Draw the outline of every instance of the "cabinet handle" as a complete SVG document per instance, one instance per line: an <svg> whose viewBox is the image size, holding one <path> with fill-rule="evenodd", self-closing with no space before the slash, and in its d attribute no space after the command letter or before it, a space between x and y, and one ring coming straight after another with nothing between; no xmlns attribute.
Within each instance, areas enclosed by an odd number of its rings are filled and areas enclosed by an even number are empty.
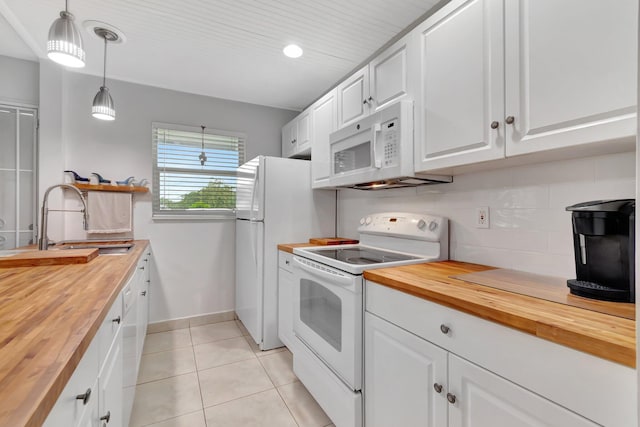
<svg viewBox="0 0 640 427"><path fill-rule="evenodd" d="M499 125L499 122L497 121L493 121L490 126L492 130L493 129L498 129Z"/></svg>
<svg viewBox="0 0 640 427"><path fill-rule="evenodd" d="M138 268L141 270L144 270L146 268L143 266Z"/></svg>
<svg viewBox="0 0 640 427"><path fill-rule="evenodd" d="M444 324L441 324L440 327L441 332L444 334L448 334L450 332L450 328Z"/></svg>
<svg viewBox="0 0 640 427"><path fill-rule="evenodd" d="M456 400L456 396L450 393L447 393L447 399L449 403L454 404L455 404Z"/></svg>
<svg viewBox="0 0 640 427"><path fill-rule="evenodd" d="M508 116L507 118L506 116L505 122L508 124L513 124L515 120L514 116Z"/></svg>
<svg viewBox="0 0 640 427"><path fill-rule="evenodd" d="M107 414L99 418L101 419L98 420L102 421L106 421L106 423L109 423L110 419L110 411L108 411Z"/></svg>
<svg viewBox="0 0 640 427"><path fill-rule="evenodd" d="M363 99L363 104L366 105L370 104L369 103L367 99L365 99L364 101Z"/></svg>
<svg viewBox="0 0 640 427"><path fill-rule="evenodd" d="M121 323L121 316L117 316L119 317L112 319L112 322L119 324Z"/></svg>
<svg viewBox="0 0 640 427"><path fill-rule="evenodd" d="M150 256L151 256L151 253L149 252L145 255Z"/></svg>
<svg viewBox="0 0 640 427"><path fill-rule="evenodd" d="M146 290L144 291L142 291L141 294L142 296L146 296L147 292Z"/></svg>
<svg viewBox="0 0 640 427"><path fill-rule="evenodd" d="M369 102L373 102L374 100L370 95L368 99Z"/></svg>
<svg viewBox="0 0 640 427"><path fill-rule="evenodd" d="M290 261L289 260L285 260L285 264L288 265L290 264Z"/></svg>
<svg viewBox="0 0 640 427"><path fill-rule="evenodd" d="M151 281L150 280L146 280L146 283L150 283Z"/></svg>
<svg viewBox="0 0 640 427"><path fill-rule="evenodd" d="M433 388L434 386L434 390L438 393L441 393L442 391L443 386L437 383L434 383Z"/></svg>
<svg viewBox="0 0 640 427"><path fill-rule="evenodd" d="M89 401L91 394L91 390L89 387L84 394L80 394L76 396L77 401L78 400L82 400L83 401L83 405L87 405L87 404Z"/></svg>
<svg viewBox="0 0 640 427"><path fill-rule="evenodd" d="M149 260L147 259L143 259L144 262L147 262Z"/></svg>

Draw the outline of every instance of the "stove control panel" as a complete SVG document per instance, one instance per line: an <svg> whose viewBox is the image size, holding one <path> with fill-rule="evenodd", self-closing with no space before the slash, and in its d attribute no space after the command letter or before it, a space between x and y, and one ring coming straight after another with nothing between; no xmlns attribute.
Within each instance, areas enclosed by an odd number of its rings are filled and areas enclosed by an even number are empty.
<svg viewBox="0 0 640 427"><path fill-rule="evenodd" d="M360 218L358 231L362 234L371 234L422 240L439 241L442 235L442 229L448 230L448 220L444 217L428 214L405 213L395 212L373 214Z"/></svg>

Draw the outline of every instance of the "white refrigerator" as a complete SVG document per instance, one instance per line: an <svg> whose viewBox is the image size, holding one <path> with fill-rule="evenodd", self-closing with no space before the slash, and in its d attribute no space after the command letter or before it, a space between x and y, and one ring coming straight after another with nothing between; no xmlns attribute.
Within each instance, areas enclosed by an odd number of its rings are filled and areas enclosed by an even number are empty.
<svg viewBox="0 0 640 427"><path fill-rule="evenodd" d="M262 351L283 346L278 337L278 243L306 242L310 237L335 237L336 194L335 190L311 190L311 165L309 161L283 158L259 156L238 167L238 178L236 198L236 271L235 312Z"/></svg>

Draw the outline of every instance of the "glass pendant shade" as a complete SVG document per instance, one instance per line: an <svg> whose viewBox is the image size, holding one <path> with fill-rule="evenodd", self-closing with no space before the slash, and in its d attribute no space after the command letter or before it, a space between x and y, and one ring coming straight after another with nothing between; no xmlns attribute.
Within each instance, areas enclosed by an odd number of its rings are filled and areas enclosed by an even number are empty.
<svg viewBox="0 0 640 427"><path fill-rule="evenodd" d="M110 95L107 87L102 86L94 98L93 102L92 111L92 116L98 119L105 120L115 120L115 110L113 101Z"/></svg>
<svg viewBox="0 0 640 427"><path fill-rule="evenodd" d="M74 23L74 16L66 11L62 11L59 18L54 21L50 28L47 46L47 54L49 58L55 62L65 66L76 68L80 68L85 66L85 52L83 46L83 41L80 33Z"/></svg>

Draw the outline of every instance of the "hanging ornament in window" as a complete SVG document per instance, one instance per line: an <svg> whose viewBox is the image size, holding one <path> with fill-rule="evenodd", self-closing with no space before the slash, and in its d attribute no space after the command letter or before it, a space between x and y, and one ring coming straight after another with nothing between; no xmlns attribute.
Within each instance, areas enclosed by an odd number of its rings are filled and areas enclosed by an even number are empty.
<svg viewBox="0 0 640 427"><path fill-rule="evenodd" d="M205 126L201 125L202 131L202 150L199 156L199 159L202 166L204 166L207 159L207 157L204 150L204 136Z"/></svg>

